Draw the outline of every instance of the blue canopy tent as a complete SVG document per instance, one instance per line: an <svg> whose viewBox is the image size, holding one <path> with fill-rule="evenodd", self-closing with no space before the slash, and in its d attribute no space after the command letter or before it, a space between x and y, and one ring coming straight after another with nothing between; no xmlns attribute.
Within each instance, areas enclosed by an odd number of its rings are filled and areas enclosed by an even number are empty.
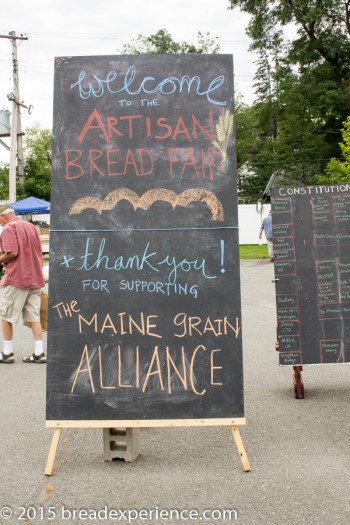
<svg viewBox="0 0 350 525"><path fill-rule="evenodd" d="M29 197L22 200L16 202L10 205L14 210L16 214L41 214L50 213L50 202L33 197Z"/></svg>

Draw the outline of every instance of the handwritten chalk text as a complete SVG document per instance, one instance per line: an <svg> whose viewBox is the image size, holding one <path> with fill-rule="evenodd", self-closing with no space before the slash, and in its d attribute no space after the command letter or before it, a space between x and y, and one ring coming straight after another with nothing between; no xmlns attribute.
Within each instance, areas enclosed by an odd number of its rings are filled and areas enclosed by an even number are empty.
<svg viewBox="0 0 350 525"><path fill-rule="evenodd" d="M98 149L90 149L86 151L79 149L70 149L65 151L65 174L67 180L73 180L82 177L88 177L135 176L143 176L154 175L155 171L154 166L155 160L151 152L142 148L134 150L121 151L117 149L106 150ZM204 179L209 177L212 182L215 174L227 172L220 165L220 155L216 149L209 147L197 150L191 148L168 148L168 169L170 175L193 176L200 177Z"/></svg>
<svg viewBox="0 0 350 525"><path fill-rule="evenodd" d="M165 283L156 281L125 280L121 280L120 285L120 289L123 290L139 292L145 292L159 294L163 294L168 296L172 294L185 295L190 295L197 299L198 293L198 286L196 285L189 286L188 283L182 284L179 283L171 284L169 282Z"/></svg>
<svg viewBox="0 0 350 525"><path fill-rule="evenodd" d="M209 84L203 86L204 83L198 75L192 77L185 75L180 78L174 76L165 78L157 81L154 77L146 76L136 81L136 67L132 64L124 75L120 75L115 71L110 71L105 78L101 78L95 74L92 77L93 81L85 81L86 74L85 70L80 72L78 80L71 84L71 89L78 88L80 98L87 100L91 96L99 98L107 94L113 94L126 93L130 96L141 95L139 94L152 95L158 93L167 96L177 94L189 94L192 92L199 96L205 96L211 104L225 106L227 101L212 100L213 93L225 83L225 75L220 75L212 79Z"/></svg>
<svg viewBox="0 0 350 525"><path fill-rule="evenodd" d="M165 268L165 271L169 270L167 283L174 285L177 281L179 272L197 272L206 279L215 279L217 275L208 275L206 268L206 259L189 259L168 255L164 258L159 256L157 251L151 251L149 241L146 245L142 253L127 257L122 255L105 255L106 238L101 239L98 251L90 251L90 238L86 238L85 253L80 256L83 262L77 270L90 271L94 269L99 269L111 271L119 271L129 269L137 271L151 270L155 272L159 272L161 267Z"/></svg>
<svg viewBox="0 0 350 525"><path fill-rule="evenodd" d="M190 142L200 139L200 133L203 134L212 141L214 140L214 126L212 113L208 112L208 120L204 127L204 122L200 123L195 114L187 115L187 119L179 116L175 125L169 118L161 117L156 120L142 115L133 115L114 117L116 116L101 117L97 109L94 109L86 121L78 137L78 142L83 143L88 132L88 136L95 135L109 143L115 138L125 137L131 140L134 139L135 134L140 133L149 139L151 137L158 140L170 139L174 141L180 136L185 137Z"/></svg>
<svg viewBox="0 0 350 525"><path fill-rule="evenodd" d="M208 387L223 387L222 368L220 362L221 348L208 349L203 345L198 345L194 349L176 348L154 346L151 357L148 363L142 362L139 354L143 354L143 349L139 347L123 349L121 345L117 345L114 350L114 362L109 358L106 364L104 359L105 347L91 348L86 344L82 352L79 364L74 374L71 394L78 394L82 387L84 393L87 388L91 389L91 394L95 394L97 390L133 388L139 390L143 393L153 390L166 391L169 395L177 393L181 390L192 390L195 395L202 396L206 394ZM207 371L207 376L200 385L197 378L203 376L203 360ZM131 366L134 370L131 376Z"/></svg>

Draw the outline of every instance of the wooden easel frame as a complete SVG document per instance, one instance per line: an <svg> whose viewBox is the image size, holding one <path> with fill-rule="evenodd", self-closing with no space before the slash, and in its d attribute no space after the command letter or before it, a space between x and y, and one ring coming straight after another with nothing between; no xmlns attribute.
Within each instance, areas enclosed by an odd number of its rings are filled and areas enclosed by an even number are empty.
<svg viewBox="0 0 350 525"><path fill-rule="evenodd" d="M224 419L206 419L200 420L196 419L182 420L103 420L93 420L83 421L79 420L63 421L46 421L46 428L53 428L54 431L45 470L45 475L50 476L53 474L53 469L63 428L120 428L175 427L193 427L216 426L230 426L232 431L233 436L241 461L244 472L250 471L250 466L238 427L246 425L246 418Z"/></svg>

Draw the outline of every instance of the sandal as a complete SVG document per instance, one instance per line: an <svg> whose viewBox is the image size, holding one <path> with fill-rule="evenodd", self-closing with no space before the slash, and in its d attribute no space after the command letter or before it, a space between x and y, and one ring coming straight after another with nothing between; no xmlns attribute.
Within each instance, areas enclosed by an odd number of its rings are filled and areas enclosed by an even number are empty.
<svg viewBox="0 0 350 525"><path fill-rule="evenodd" d="M28 363L34 363L38 364L42 363L46 363L46 357L44 353L42 353L39 355L38 356L33 353L33 354L23 359L23 362Z"/></svg>
<svg viewBox="0 0 350 525"><path fill-rule="evenodd" d="M14 362L14 355L13 353L7 354L0 353L1 357L0 359L0 363L7 364L13 364Z"/></svg>

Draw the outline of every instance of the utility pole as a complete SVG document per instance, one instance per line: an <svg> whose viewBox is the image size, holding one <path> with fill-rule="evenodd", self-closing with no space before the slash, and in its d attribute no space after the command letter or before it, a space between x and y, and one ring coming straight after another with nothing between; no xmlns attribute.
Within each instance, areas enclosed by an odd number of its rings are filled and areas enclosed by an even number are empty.
<svg viewBox="0 0 350 525"><path fill-rule="evenodd" d="M16 36L15 31L11 31L8 35L0 35L0 38L6 38L11 40L12 48L13 78L13 93L7 96L12 103L11 128L10 163L9 180L9 201L11 203L16 201L16 159L18 163L19 178L24 178L23 161L23 147L22 139L23 133L21 129L21 123L20 106L27 108L24 104L20 102L19 95L19 77L18 70L17 47L17 40L28 40L28 37Z"/></svg>

